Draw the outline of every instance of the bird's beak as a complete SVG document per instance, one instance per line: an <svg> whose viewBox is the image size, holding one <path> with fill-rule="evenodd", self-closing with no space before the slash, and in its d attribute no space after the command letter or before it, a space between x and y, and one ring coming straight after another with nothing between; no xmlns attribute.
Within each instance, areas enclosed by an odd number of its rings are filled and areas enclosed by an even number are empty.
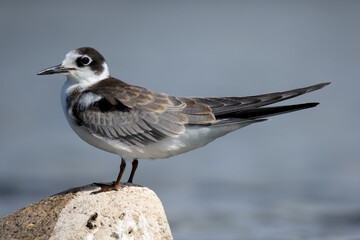
<svg viewBox="0 0 360 240"><path fill-rule="evenodd" d="M53 74L66 73L72 70L74 70L74 68L69 68L63 67L61 64L59 65L47 68L37 73L37 75L46 75Z"/></svg>

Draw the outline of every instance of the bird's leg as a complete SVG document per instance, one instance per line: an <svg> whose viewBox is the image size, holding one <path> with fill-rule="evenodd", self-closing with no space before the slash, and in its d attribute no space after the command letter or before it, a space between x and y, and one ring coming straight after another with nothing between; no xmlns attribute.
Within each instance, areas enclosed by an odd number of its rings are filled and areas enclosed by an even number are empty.
<svg viewBox="0 0 360 240"><path fill-rule="evenodd" d="M96 194L101 192L105 192L109 191L116 190L120 189L122 187L120 183L121 178L124 172L126 167L126 163L124 159L122 158L120 166L120 169L116 182L115 182L112 184L94 183L98 186L102 188L101 189L97 191L90 193L92 194Z"/></svg>
<svg viewBox="0 0 360 240"><path fill-rule="evenodd" d="M128 180L128 183L133 183L133 178L135 174L138 164L138 160L135 158L132 163L132 168L131 173Z"/></svg>

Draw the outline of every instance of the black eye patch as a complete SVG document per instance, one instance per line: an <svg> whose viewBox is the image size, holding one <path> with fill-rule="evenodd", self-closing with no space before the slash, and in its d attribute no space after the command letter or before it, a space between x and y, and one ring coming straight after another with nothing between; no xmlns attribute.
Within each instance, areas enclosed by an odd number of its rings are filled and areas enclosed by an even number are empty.
<svg viewBox="0 0 360 240"><path fill-rule="evenodd" d="M89 57L85 56L83 57L81 57L77 58L76 63L78 67L81 67L89 65L91 63L91 59Z"/></svg>

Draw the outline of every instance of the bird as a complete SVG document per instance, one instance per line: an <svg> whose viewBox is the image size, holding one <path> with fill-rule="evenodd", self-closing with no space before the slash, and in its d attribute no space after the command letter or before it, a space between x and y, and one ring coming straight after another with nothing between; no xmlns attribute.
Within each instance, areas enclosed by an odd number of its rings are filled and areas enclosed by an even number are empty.
<svg viewBox="0 0 360 240"><path fill-rule="evenodd" d="M116 180L110 184L95 183L101 189L92 193L96 194L107 191L118 190L124 186L120 182L128 161L132 161L132 167L128 183L132 183L138 164L138 159L157 159L166 158L187 152L201 147L224 135L254 123L265 121L268 117L314 107L318 105L318 102L313 102L290 105L274 106L269 105L323 88L331 82L327 82L287 91L240 97L179 97L167 94L155 92L142 87L129 84L111 76L109 72L109 68L102 54L90 47L81 47L68 52L61 64L42 70L37 75L62 74L67 77L61 91L61 103L67 120L72 128L81 139L93 146L100 149L121 156L120 169Z"/></svg>

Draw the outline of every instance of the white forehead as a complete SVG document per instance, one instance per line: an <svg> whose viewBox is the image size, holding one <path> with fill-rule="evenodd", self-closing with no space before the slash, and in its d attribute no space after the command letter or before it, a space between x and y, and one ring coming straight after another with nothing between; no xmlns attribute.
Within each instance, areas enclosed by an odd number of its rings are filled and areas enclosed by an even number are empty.
<svg viewBox="0 0 360 240"><path fill-rule="evenodd" d="M65 58L62 63L63 66L70 66L68 67L76 65L76 59L81 56L81 55L74 50L73 50L69 52L68 52L65 57Z"/></svg>

